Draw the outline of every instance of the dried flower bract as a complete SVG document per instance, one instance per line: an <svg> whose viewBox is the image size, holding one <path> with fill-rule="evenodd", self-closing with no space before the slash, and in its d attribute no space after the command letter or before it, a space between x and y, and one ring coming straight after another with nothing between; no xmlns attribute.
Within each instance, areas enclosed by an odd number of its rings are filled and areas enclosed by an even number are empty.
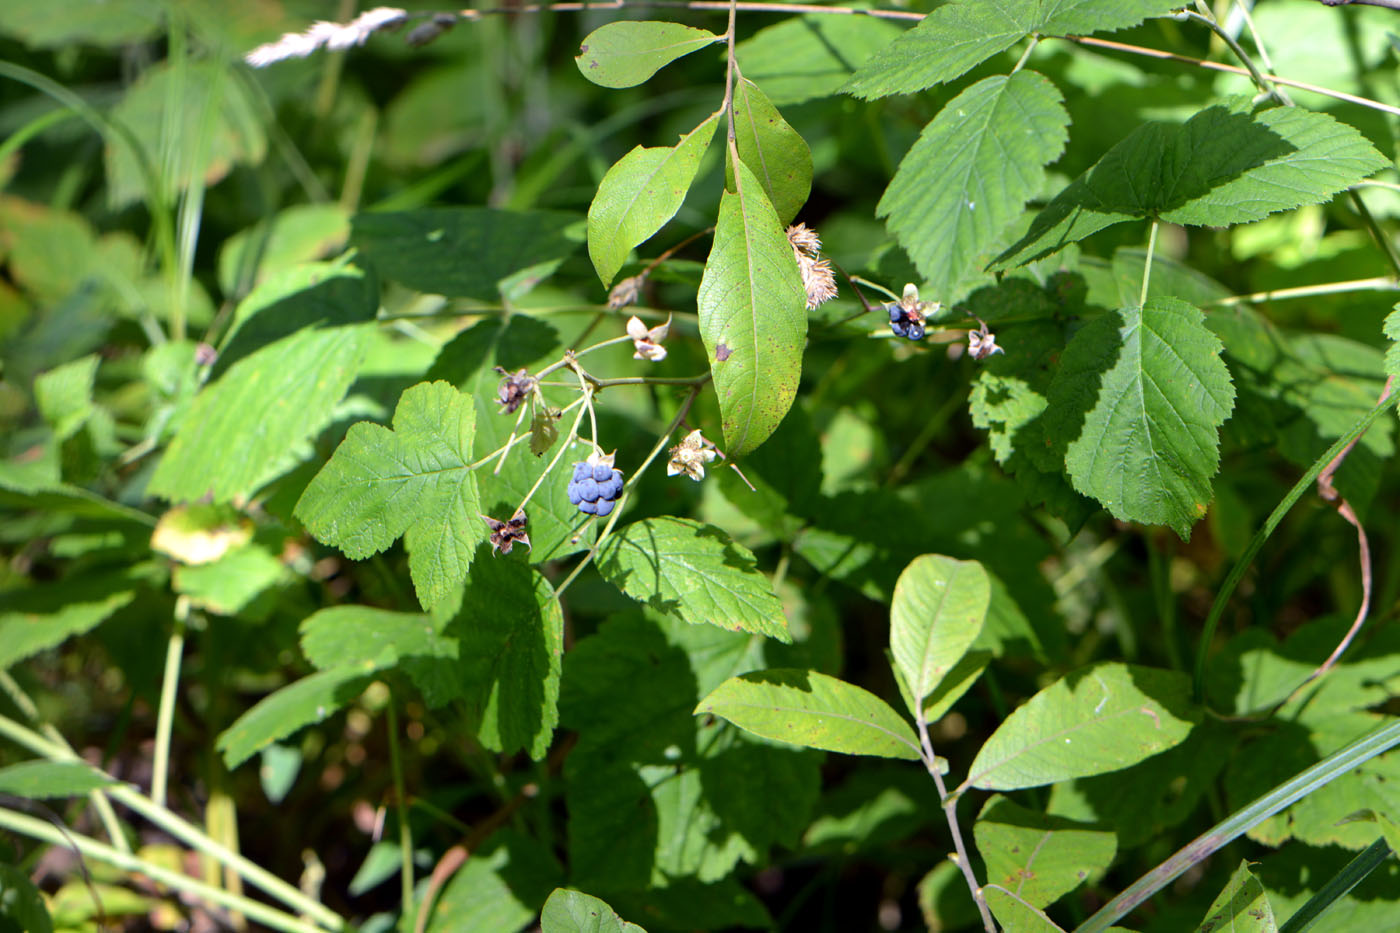
<svg viewBox="0 0 1400 933"><path fill-rule="evenodd" d="M997 353L1004 353L1004 349L996 344L996 336L989 331L987 324L979 319L980 328L969 332L968 336L969 344L969 353L975 359L981 361Z"/></svg>
<svg viewBox="0 0 1400 933"><path fill-rule="evenodd" d="M323 47L333 50L341 50L363 44L370 35L377 31L402 25L409 16L404 9L379 7L363 13L350 22L343 24L319 20L303 33L287 33L274 42L258 46L245 56L245 61L252 67L259 68L287 59L305 57Z"/></svg>
<svg viewBox="0 0 1400 933"><path fill-rule="evenodd" d="M627 334L634 342L634 359L639 359L657 362L666 359L667 352L661 343L668 335L671 317L663 324L650 329L636 316L631 316L626 325Z"/></svg>
<svg viewBox="0 0 1400 933"><path fill-rule="evenodd" d="M635 303L639 298L642 285L646 279L644 273L620 280L610 291L607 306L611 310L617 310Z"/></svg>
<svg viewBox="0 0 1400 933"><path fill-rule="evenodd" d="M494 551L501 554L509 554L514 544L520 543L530 549L532 544L526 531L527 517L523 509L517 511L513 517L507 521L503 522L485 515L480 516L490 529L489 539Z"/></svg>
<svg viewBox="0 0 1400 933"><path fill-rule="evenodd" d="M498 365L495 370L503 376L498 388L498 402L501 406L500 413L515 413L535 389L538 380L528 374L527 370L523 368L513 373L508 372Z"/></svg>
<svg viewBox="0 0 1400 933"><path fill-rule="evenodd" d="M671 448L669 452L670 458L667 467L667 476L683 474L697 482L703 479L705 472L705 465L716 459L717 453L712 444L703 437L701 431L697 429L688 434L679 444Z"/></svg>

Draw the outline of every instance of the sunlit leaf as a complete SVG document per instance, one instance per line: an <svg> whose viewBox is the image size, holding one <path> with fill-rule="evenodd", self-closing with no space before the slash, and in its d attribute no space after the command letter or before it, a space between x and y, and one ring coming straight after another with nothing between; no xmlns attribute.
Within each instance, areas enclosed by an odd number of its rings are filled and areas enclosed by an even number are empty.
<svg viewBox="0 0 1400 933"><path fill-rule="evenodd" d="M1197 933L1275 933L1278 927L1268 896L1260 882L1250 870L1250 861L1244 859L1208 910L1206 917L1197 928Z"/></svg>
<svg viewBox="0 0 1400 933"><path fill-rule="evenodd" d="M741 78L735 85L733 114L736 146L740 158L758 180L782 225L789 224L807 200L812 185L813 169L811 152L805 141L784 119L760 88L751 81Z"/></svg>
<svg viewBox="0 0 1400 933"><path fill-rule="evenodd" d="M978 851L986 863L988 882L1000 885L1035 907L1043 909L1093 876L1101 875L1113 860L1117 847L1115 833L1062 818L1049 816L1027 809L1000 795L993 795L982 808L973 829Z"/></svg>
<svg viewBox="0 0 1400 933"><path fill-rule="evenodd" d="M623 920L605 901L577 891L560 888L554 891L546 902L541 917L542 933L645 933L644 928Z"/></svg>
<svg viewBox="0 0 1400 933"><path fill-rule="evenodd" d="M981 631L990 601L990 582L981 565L974 561L961 561L938 555L922 555L911 562L899 576L892 603L890 643L895 662L912 694L910 698L917 707L937 688L945 676L963 656Z"/></svg>
<svg viewBox="0 0 1400 933"><path fill-rule="evenodd" d="M607 24L593 31L585 38L575 59L580 71L588 80L605 87L624 88L641 84L667 64L721 40L722 36L700 29L671 22L649 21L622 21Z"/></svg>

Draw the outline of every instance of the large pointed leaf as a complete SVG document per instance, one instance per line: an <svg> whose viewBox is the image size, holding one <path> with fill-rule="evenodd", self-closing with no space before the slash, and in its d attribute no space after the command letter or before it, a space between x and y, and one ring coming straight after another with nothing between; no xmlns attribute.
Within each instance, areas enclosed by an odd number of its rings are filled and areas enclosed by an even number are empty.
<svg viewBox="0 0 1400 933"><path fill-rule="evenodd" d="M773 433L791 406L797 390L807 325L806 296L793 251L758 179L742 161L736 167L736 192L726 191L722 197L714 241L697 297L699 328L710 363L721 412L726 452L736 458L756 448Z"/></svg>
<svg viewBox="0 0 1400 933"><path fill-rule="evenodd" d="M918 760L920 756L919 742L910 725L882 700L859 687L811 670L772 669L731 677L707 696L695 709L695 714L712 713L754 734L789 743L841 753Z"/></svg>
<svg viewBox="0 0 1400 933"><path fill-rule="evenodd" d="M650 21L623 21L610 23L595 30L586 37L575 60L582 74L589 80L604 87L625 88L643 83L657 71L673 61L723 39L714 33L672 22Z"/></svg>
<svg viewBox="0 0 1400 933"><path fill-rule="evenodd" d="M788 124L760 88L751 81L741 78L734 87L734 124L736 145L740 158L760 182L781 224L789 224L807 200L813 179L813 165L810 149L800 135Z"/></svg>
<svg viewBox="0 0 1400 933"><path fill-rule="evenodd" d="M1201 712L1190 704L1190 677L1185 674L1117 663L1106 663L1075 671L1041 691L1012 713L983 745L971 767L966 784L988 790L1009 790L1042 785L1122 769L1171 748L1186 738Z"/></svg>
<svg viewBox="0 0 1400 933"><path fill-rule="evenodd" d="M944 677L963 656L981 631L990 602L990 581L983 567L975 561L964 562L938 555L924 555L914 559L901 574L895 588L891 609L891 647L895 662L912 695L913 712L936 689Z"/></svg>
<svg viewBox="0 0 1400 933"><path fill-rule="evenodd" d="M324 720L355 699L369 685L374 668L373 664L357 664L318 672L303 678L268 695L241 716L217 738L216 747L223 755L225 766L231 769L266 747L307 725Z"/></svg>
<svg viewBox="0 0 1400 933"><path fill-rule="evenodd" d="M954 78L1033 33L1044 35L1067 35L1119 30L1135 25L1148 16L1163 14L1180 4L1171 0L1059 0L1047 3L1042 0L957 0L934 9L917 25L861 67L842 90L867 100L893 94L913 93Z"/></svg>
<svg viewBox="0 0 1400 933"><path fill-rule="evenodd" d="M344 441L303 493L294 513L319 541L338 547L351 559L363 559L387 548L399 536L406 535L410 571L420 603L429 608L464 580L478 544L487 536L481 519L476 480L470 469L476 412L471 401L445 382L422 383L404 392L395 411L392 430L365 421L352 426Z"/></svg>
<svg viewBox="0 0 1400 933"><path fill-rule="evenodd" d="M1256 221L1274 212L1322 201L1390 164L1357 130L1327 115L1288 106L1249 113L1249 100L1236 100L1201 111L1184 124L1146 123L1112 148L1096 165L1056 196L1035 220L1027 234L995 261L996 269L1020 265L1056 251L1103 228L1129 219L1155 217L1178 224L1220 226Z"/></svg>
<svg viewBox="0 0 1400 933"><path fill-rule="evenodd" d="M1116 834L1063 818L1045 815L1025 808L1000 795L993 795L984 806L973 828L977 848L986 863L988 883L999 884L1034 907L1043 908L1080 885L1092 874L1101 874L1112 861L1117 849Z"/></svg>
<svg viewBox="0 0 1400 933"><path fill-rule="evenodd" d="M1124 520L1170 525L1185 539L1193 523L1204 515L1212 497L1210 482L1219 465L1219 428L1233 408L1234 390L1226 366L1220 358L1221 342L1205 325L1201 311L1174 298L1152 298L1141 310L1131 307L1103 315L1085 326L1068 345L1051 388L1045 435L1068 445L1064 461L1076 491L1099 500L1114 516Z"/></svg>
<svg viewBox="0 0 1400 933"><path fill-rule="evenodd" d="M588 247L595 268L604 285L610 285L632 249L648 239L673 217L685 198L717 126L720 112L715 112L673 147L646 148L638 146L613 165L600 183L588 212Z"/></svg>
<svg viewBox="0 0 1400 933"><path fill-rule="evenodd" d="M888 218L888 227L927 280L939 283L939 294L949 299L981 277L992 250L1002 248L1011 238L1006 228L1018 218L1026 200L1040 191L1046 179L1043 167L1059 157L1067 137L1068 115L1053 84L1032 71L1021 71L1013 75L988 77L967 89L943 108L905 157L880 202L877 213Z"/></svg>
<svg viewBox="0 0 1400 933"><path fill-rule="evenodd" d="M791 641L782 606L767 577L757 570L752 553L713 526L675 517L659 517L628 524L607 538L600 547L597 560L600 572L629 596L693 624L707 623L725 628L763 634L787 643Z"/></svg>

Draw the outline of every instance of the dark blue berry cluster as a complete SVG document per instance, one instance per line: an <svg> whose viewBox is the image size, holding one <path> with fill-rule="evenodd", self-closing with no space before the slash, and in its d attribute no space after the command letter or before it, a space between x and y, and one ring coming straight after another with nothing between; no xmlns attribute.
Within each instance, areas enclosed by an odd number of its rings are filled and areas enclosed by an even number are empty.
<svg viewBox="0 0 1400 933"><path fill-rule="evenodd" d="M898 336L914 341L921 341L925 335L925 326L923 317L916 311L906 310L900 303L892 303L887 306L888 310L891 329Z"/></svg>
<svg viewBox="0 0 1400 933"><path fill-rule="evenodd" d="M576 462L574 468L573 475L567 490L569 500L583 512L603 517L611 513L624 486L621 472L605 464L592 465L586 462Z"/></svg>

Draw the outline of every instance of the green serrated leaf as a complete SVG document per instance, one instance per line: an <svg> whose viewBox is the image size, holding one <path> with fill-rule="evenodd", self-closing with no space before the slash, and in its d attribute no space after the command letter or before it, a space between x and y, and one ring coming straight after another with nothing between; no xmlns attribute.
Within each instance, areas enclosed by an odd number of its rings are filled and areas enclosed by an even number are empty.
<svg viewBox="0 0 1400 933"><path fill-rule="evenodd" d="M1269 899L1261 883L1250 870L1248 860L1243 860L1225 887L1208 909L1206 917L1197 929L1197 933L1275 933L1278 928Z"/></svg>
<svg viewBox="0 0 1400 933"><path fill-rule="evenodd" d="M124 577L108 577L77 582L65 581L0 594L0 671L43 650L59 645L70 636L86 632L100 624L135 598L136 593L131 580Z"/></svg>
<svg viewBox="0 0 1400 933"><path fill-rule="evenodd" d="M863 689L818 672L792 669L773 669L745 674L725 681L697 705L695 714L714 714L755 735L803 746L842 753L916 760L920 758L919 742L910 725L882 700Z"/></svg>
<svg viewBox="0 0 1400 933"><path fill-rule="evenodd" d="M501 283L520 272L558 262L578 249L584 234L573 227L580 218L576 214L546 210L516 211L471 207L427 209L388 213L361 213L352 218L351 242L386 277L423 292L497 302L501 296Z"/></svg>
<svg viewBox="0 0 1400 933"><path fill-rule="evenodd" d="M424 614L398 612L365 606L329 606L304 619L299 628L302 653L310 663L320 670L367 664L377 667L391 667L404 657L423 656L456 658L456 644L440 634L441 625Z"/></svg>
<svg viewBox="0 0 1400 933"><path fill-rule="evenodd" d="M1027 199L1041 191L1045 183L1045 166L1060 156L1067 138L1068 116L1056 87L1036 72L1024 70L1012 75L988 77L959 94L929 123L903 160L877 208L877 215L888 218L887 226L926 279L940 284L938 295L946 300L958 297L967 287L985 277L982 268L1008 239L1007 228L1017 220Z"/></svg>
<svg viewBox="0 0 1400 933"><path fill-rule="evenodd" d="M1101 874L1113 860L1117 847L1115 834L1064 818L1048 816L1025 808L1000 795L993 795L985 804L974 826L974 839L987 867L988 883L998 884L1036 908L1044 908L1083 883L1091 876Z"/></svg>
<svg viewBox="0 0 1400 933"><path fill-rule="evenodd" d="M759 87L749 80L742 78L735 85L733 114L736 148L742 161L759 181L782 226L788 225L806 202L811 190L813 171L811 152L805 141L785 120ZM732 189L732 166L726 165L730 175Z"/></svg>
<svg viewBox="0 0 1400 933"><path fill-rule="evenodd" d="M623 920L606 902L582 892L560 888L554 891L545 903L541 918L542 933L646 933L642 927Z"/></svg>
<svg viewBox="0 0 1400 933"><path fill-rule="evenodd" d="M787 643L791 641L782 607L767 577L757 570L752 553L713 526L677 517L658 517L625 525L603 541L596 561L601 574L629 596L695 625L703 623L766 635Z"/></svg>
<svg viewBox="0 0 1400 933"><path fill-rule="evenodd" d="M739 458L762 444L775 430L793 403L799 380L807 325L806 296L792 248L758 180L742 161L737 165L736 191L723 193L713 244L697 296L700 333L706 349L719 402L727 455Z"/></svg>
<svg viewBox="0 0 1400 933"><path fill-rule="evenodd" d="M1009 790L1035 786L1122 769L1175 746L1187 737L1201 713L1190 703L1191 683L1187 674L1118 663L1105 663L1078 670L1044 689L1012 713L983 745L970 769L967 785L989 790Z"/></svg>
<svg viewBox="0 0 1400 933"><path fill-rule="evenodd" d="M1065 445L1065 465L1076 490L1099 501L1118 519L1171 526L1185 540L1194 522L1204 516L1212 497L1210 482L1219 465L1219 427L1233 409L1234 387L1220 353L1223 345L1205 325L1203 313L1178 299L1153 298L1141 310L1131 307L1103 315L1087 324L1068 344L1050 392L1045 434Z"/></svg>
<svg viewBox="0 0 1400 933"><path fill-rule="evenodd" d="M794 104L835 94L861 64L902 34L901 28L890 21L868 16L809 15L785 18L782 22L764 28L736 46L735 55L743 65L743 75L761 88L774 105Z"/></svg>
<svg viewBox="0 0 1400 933"><path fill-rule="evenodd" d="M990 581L982 565L974 561L961 561L939 555L924 555L914 559L902 572L896 584L892 603L890 643L895 662L911 693L911 711L916 711L967 651L982 630L990 601Z"/></svg>
<svg viewBox="0 0 1400 933"><path fill-rule="evenodd" d="M273 743L288 736L307 725L323 721L359 696L372 680L374 664L351 665L318 672L302 678L266 696L242 715L218 737L215 747L221 752L226 767L232 769Z"/></svg>
<svg viewBox="0 0 1400 933"><path fill-rule="evenodd" d="M1400 379L1400 304L1397 304L1395 309L1386 318L1384 322L1384 334L1391 342L1386 350L1385 363L1385 372L1390 377Z"/></svg>
<svg viewBox="0 0 1400 933"><path fill-rule="evenodd" d="M708 31L671 22L651 21L624 21L610 23L593 31L585 38L575 59L580 71L589 81L608 88L625 88L643 83L664 66L724 38Z"/></svg>
<svg viewBox="0 0 1400 933"><path fill-rule="evenodd" d="M50 426L58 440L66 439L76 433L93 413L93 389L100 358L95 353L54 368L35 379L34 387L35 400L41 415Z"/></svg>
<svg viewBox="0 0 1400 933"><path fill-rule="evenodd" d="M651 237L675 215L685 198L719 122L720 112L716 112L680 140L674 147L634 148L611 168L600 183L588 213L588 243L590 256L604 286L610 285L632 249Z"/></svg>
<svg viewBox="0 0 1400 933"><path fill-rule="evenodd" d="M1287 107L1251 112L1247 98L1201 110L1184 124L1146 123L1112 148L1098 163L1066 188L1039 214L1024 237L995 260L992 269L1004 269L1046 256L1103 228L1127 220L1153 217L1185 225L1224 226L1255 221L1275 212L1320 202L1390 164L1357 130L1322 113Z"/></svg>
<svg viewBox="0 0 1400 933"><path fill-rule="evenodd" d="M30 799L44 799L81 795L119 782L84 762L26 761L0 769L0 792Z"/></svg>
<svg viewBox="0 0 1400 933"><path fill-rule="evenodd" d="M474 472L470 469L475 421L474 403L446 382L417 384L403 393L393 416L393 430L363 422L353 425L337 451L306 488L294 512L318 540L340 548L350 559L363 559L387 548L397 537L405 536L411 576L421 605L430 608L464 580L478 544L486 538Z"/></svg>
<svg viewBox="0 0 1400 933"><path fill-rule="evenodd" d="M913 93L953 79L1033 33L1041 35L1075 35L1118 30L1134 26L1148 16L1164 14L1179 4L1166 0L1062 0L1053 4L1036 0L1003 0L994 4L976 0L956 0L933 9L920 23L862 66L841 90L866 100L896 94Z"/></svg>

